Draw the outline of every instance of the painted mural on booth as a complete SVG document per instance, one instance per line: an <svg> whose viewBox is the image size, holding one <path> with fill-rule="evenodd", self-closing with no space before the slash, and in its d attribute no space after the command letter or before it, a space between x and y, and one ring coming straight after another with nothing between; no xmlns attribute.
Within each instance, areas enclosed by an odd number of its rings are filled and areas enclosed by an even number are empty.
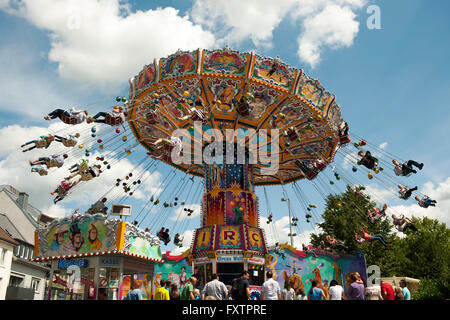
<svg viewBox="0 0 450 320"><path fill-rule="evenodd" d="M329 298L329 284L334 278L347 291L350 284L349 279L351 273L358 272L362 277L364 281L367 278L365 260L363 256L346 255L344 256L334 256L328 253L323 252L305 255L302 251L297 251L293 248L287 245L283 245L270 251L266 259L266 270L272 272L275 276L282 289L286 280L289 281L294 289L302 288L307 294L310 289L313 280L318 281L318 287L324 290L325 295Z"/></svg>
<svg viewBox="0 0 450 320"><path fill-rule="evenodd" d="M154 279L152 288L153 294L160 286L160 280L163 279L170 280L177 285L178 289L181 289L187 283L189 278L193 275L192 269L184 255L172 255L169 251L163 257L165 262L162 264L155 264L155 268Z"/></svg>
<svg viewBox="0 0 450 320"><path fill-rule="evenodd" d="M106 220L105 215L84 215L77 219L67 218L55 221L47 228L38 231L39 241L38 247L39 251L38 256L57 256L98 252L115 250L116 246L116 231L118 222L115 220Z"/></svg>

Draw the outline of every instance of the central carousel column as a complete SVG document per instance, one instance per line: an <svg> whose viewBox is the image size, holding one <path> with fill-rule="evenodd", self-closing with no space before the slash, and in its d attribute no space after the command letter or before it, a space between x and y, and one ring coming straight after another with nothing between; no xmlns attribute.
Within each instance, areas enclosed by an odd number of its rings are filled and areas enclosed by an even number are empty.
<svg viewBox="0 0 450 320"><path fill-rule="evenodd" d="M233 161L226 162L226 153L221 165L216 163L204 165L205 191L202 200L202 216L200 228L196 230L191 249L195 265L198 269L200 265L211 264L209 268L214 273L218 273L225 283L230 282L231 278L239 275L240 271L248 268L250 262L263 265L267 251L263 231L259 227L258 201L254 189L254 166L246 161L239 162L235 154Z"/></svg>

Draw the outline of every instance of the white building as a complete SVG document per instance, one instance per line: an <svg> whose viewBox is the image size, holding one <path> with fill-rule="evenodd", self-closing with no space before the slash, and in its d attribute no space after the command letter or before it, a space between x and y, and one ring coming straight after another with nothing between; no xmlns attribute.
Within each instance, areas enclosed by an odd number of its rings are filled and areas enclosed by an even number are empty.
<svg viewBox="0 0 450 320"><path fill-rule="evenodd" d="M10 274L14 247L19 244L4 230L0 227L0 300L5 300L6 292L9 284Z"/></svg>
<svg viewBox="0 0 450 320"><path fill-rule="evenodd" d="M34 256L34 236L36 228L44 219L51 220L51 218L45 216L37 209L28 203L28 193L20 192L11 186L7 185L0 185L0 226L16 243L13 249L13 254L11 259L9 271L4 270L5 277L1 282L7 282L7 288L6 293L3 299L25 300L44 300L46 296L46 284L49 268L42 264L29 261ZM10 275L6 279L6 273ZM2 298L0 290L0 299Z"/></svg>

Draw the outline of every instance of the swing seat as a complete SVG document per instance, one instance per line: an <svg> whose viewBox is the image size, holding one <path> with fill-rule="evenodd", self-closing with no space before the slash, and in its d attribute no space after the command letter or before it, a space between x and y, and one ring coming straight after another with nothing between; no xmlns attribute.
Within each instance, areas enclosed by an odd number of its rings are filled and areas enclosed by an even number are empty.
<svg viewBox="0 0 450 320"><path fill-rule="evenodd" d="M150 111L150 112L146 114L146 118L148 123L153 125L157 123L158 122L158 118L159 118L156 112L154 111Z"/></svg>
<svg viewBox="0 0 450 320"><path fill-rule="evenodd" d="M312 180L313 179L318 175L319 171L316 170L309 167L309 166L302 162L298 160L296 160L295 163L296 165L302 172L308 180Z"/></svg>
<svg viewBox="0 0 450 320"><path fill-rule="evenodd" d="M64 197L66 195L67 191L64 186L59 186L57 190L57 193L59 197Z"/></svg>
<svg viewBox="0 0 450 320"><path fill-rule="evenodd" d="M348 135L343 135L345 136L340 136L339 141L340 144L342 145L347 144L351 142L350 137L349 139Z"/></svg>
<svg viewBox="0 0 450 320"><path fill-rule="evenodd" d="M122 124L123 122L120 116L112 116L108 114L107 114L105 118L105 123L111 126L117 126Z"/></svg>
<svg viewBox="0 0 450 320"><path fill-rule="evenodd" d="M65 123L71 125L73 125L77 124L77 120L76 118L72 116L67 116L64 112L61 116L61 120Z"/></svg>
<svg viewBox="0 0 450 320"><path fill-rule="evenodd" d="M290 141L294 141L298 139L299 136L298 133L297 129L295 127L291 127L286 130L286 135Z"/></svg>
<svg viewBox="0 0 450 320"><path fill-rule="evenodd" d="M319 159L319 160L314 161L313 165L315 169L319 172L325 169L326 167L326 163L322 160Z"/></svg>
<svg viewBox="0 0 450 320"><path fill-rule="evenodd" d="M199 121L204 122L206 119L206 117L202 110L194 110L191 116L191 119L194 121Z"/></svg>
<svg viewBox="0 0 450 320"><path fill-rule="evenodd" d="M250 114L249 109L249 105L241 99L237 104L236 108L238 113L243 117L248 117Z"/></svg>

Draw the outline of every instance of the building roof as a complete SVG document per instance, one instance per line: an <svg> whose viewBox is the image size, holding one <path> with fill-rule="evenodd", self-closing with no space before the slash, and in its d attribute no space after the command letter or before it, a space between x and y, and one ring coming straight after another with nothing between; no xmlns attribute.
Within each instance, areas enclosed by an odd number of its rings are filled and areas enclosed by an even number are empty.
<svg viewBox="0 0 450 320"><path fill-rule="evenodd" d="M17 229L8 217L4 214L0 214L0 227L4 229L13 239L19 240L25 242L27 242L20 232Z"/></svg>
<svg viewBox="0 0 450 320"><path fill-rule="evenodd" d="M29 203L27 203L26 209L22 208L18 203L18 200L20 191L16 189L10 185L0 185L0 192L4 191L17 205L18 207L31 222L37 227L38 222L37 222L42 212L38 209L33 206Z"/></svg>
<svg viewBox="0 0 450 320"><path fill-rule="evenodd" d="M2 228L0 226L0 240L6 241L7 242L13 245L17 245L19 243L13 239L9 233Z"/></svg>

